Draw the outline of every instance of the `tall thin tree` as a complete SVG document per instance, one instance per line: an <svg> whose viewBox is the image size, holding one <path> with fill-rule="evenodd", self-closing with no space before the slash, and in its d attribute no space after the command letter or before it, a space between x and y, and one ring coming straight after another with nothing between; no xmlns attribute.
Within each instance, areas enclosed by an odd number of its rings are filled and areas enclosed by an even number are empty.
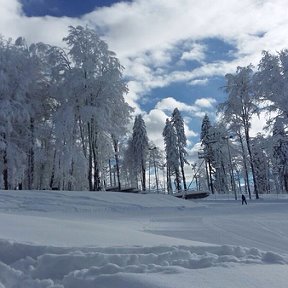
<svg viewBox="0 0 288 288"><path fill-rule="evenodd" d="M185 134L184 125L184 121L178 109L179 108L175 108L172 114L172 118L171 121L175 129L177 138L177 143L179 154L180 161L180 165L184 190L187 190L186 180L185 175L184 168L184 164L189 164L186 158L188 154L185 148L187 145L187 139Z"/></svg>
<svg viewBox="0 0 288 288"><path fill-rule="evenodd" d="M132 141L133 151L136 167L138 172L140 173L141 177L142 190L145 191L146 189L146 165L149 148L149 143L145 123L141 115L135 116L135 120L133 128Z"/></svg>

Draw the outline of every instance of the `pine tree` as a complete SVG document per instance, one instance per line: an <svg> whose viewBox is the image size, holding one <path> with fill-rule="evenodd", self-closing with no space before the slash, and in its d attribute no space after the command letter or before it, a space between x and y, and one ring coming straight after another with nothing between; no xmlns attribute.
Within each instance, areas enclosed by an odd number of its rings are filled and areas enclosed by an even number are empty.
<svg viewBox="0 0 288 288"><path fill-rule="evenodd" d="M213 136L211 133L212 124L211 126L210 120L207 114L206 114L203 119L202 121L200 138L201 142L201 144L203 147L203 157L205 160L206 176L208 189L211 190L212 194L214 194L214 190L212 174L213 173L212 164L214 156L213 153L212 146L213 140L214 142Z"/></svg>
<svg viewBox="0 0 288 288"><path fill-rule="evenodd" d="M211 166L213 167L215 180L215 188L218 192L222 192L226 193L228 190L227 171L230 171L231 187L235 194L235 201L237 198L235 188L233 168L232 159L230 148L229 139L227 136L227 132L222 125L213 125L209 130L209 137L210 141L209 146L210 152L213 156L211 158Z"/></svg>
<svg viewBox="0 0 288 288"><path fill-rule="evenodd" d="M175 108L172 114L172 118L171 120L172 124L175 129L177 138L177 143L179 154L181 171L184 188L184 190L187 190L187 188L184 170L184 163L188 164L188 161L186 160L187 154L185 148L187 145L187 140L184 129L184 122L182 117L178 109L176 108Z"/></svg>
<svg viewBox="0 0 288 288"><path fill-rule="evenodd" d="M207 114L206 113L202 121L201 130L200 138L202 146L203 145L208 145L210 140L209 139L209 130L211 127L212 126L209 118Z"/></svg>
<svg viewBox="0 0 288 288"><path fill-rule="evenodd" d="M179 168L180 163L179 162L179 150L177 144L177 135L175 130L172 124L169 119L166 119L166 124L163 131L164 142L166 155L167 173L167 183L168 193L172 193L171 176L175 174L175 183L177 191L181 191L181 182Z"/></svg>
<svg viewBox="0 0 288 288"><path fill-rule="evenodd" d="M135 116L135 120L133 128L132 140L133 154L136 168L137 172L141 175L141 179L142 189L144 192L146 189L146 165L149 148L149 143L147 134L146 130L146 126L144 121L141 115Z"/></svg>

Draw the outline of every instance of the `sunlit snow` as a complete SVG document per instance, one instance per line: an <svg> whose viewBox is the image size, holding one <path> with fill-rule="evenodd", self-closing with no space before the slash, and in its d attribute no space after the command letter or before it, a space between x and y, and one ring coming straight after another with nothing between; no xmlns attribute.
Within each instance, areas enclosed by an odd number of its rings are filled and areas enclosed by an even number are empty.
<svg viewBox="0 0 288 288"><path fill-rule="evenodd" d="M49 288L76 288L80 287L123 288L191 288L195 287L224 288L228 287L239 288L259 287L264 288L286 288L288 281L288 227L287 223L288 199L273 197L249 201L247 206L238 201L213 196L205 200L189 201L166 195L134 194L111 192L15 191L0 191L0 288Z"/></svg>

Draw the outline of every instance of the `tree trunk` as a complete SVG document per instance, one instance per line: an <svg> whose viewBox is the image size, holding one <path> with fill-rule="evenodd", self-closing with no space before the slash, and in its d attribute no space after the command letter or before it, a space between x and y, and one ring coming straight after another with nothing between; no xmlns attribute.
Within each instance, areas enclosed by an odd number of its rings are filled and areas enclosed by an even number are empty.
<svg viewBox="0 0 288 288"><path fill-rule="evenodd" d="M8 190L9 189L8 174L8 165L7 152L6 147L4 151L3 162L4 166L3 173L4 189L4 190Z"/></svg>
<svg viewBox="0 0 288 288"><path fill-rule="evenodd" d="M154 169L155 175L156 189L157 193L159 193L159 189L158 178L157 168L155 158L154 156ZM149 172L150 174L150 171Z"/></svg>
<svg viewBox="0 0 288 288"><path fill-rule="evenodd" d="M146 191L146 171L144 163L142 163L142 190L145 191Z"/></svg>
<svg viewBox="0 0 288 288"><path fill-rule="evenodd" d="M175 176L176 180L175 178L176 183L174 184L176 184L176 188L178 192L181 191L180 177L179 168L175 168Z"/></svg>
<svg viewBox="0 0 288 288"><path fill-rule="evenodd" d="M167 172L166 170L167 174L167 190L168 194L173 194L173 191L171 181L171 175L170 166L169 168L167 164Z"/></svg>
<svg viewBox="0 0 288 288"><path fill-rule="evenodd" d="M182 153L180 153L180 161L181 169L183 184L185 192L187 189L186 180L184 170L184 162Z"/></svg>
<svg viewBox="0 0 288 288"><path fill-rule="evenodd" d="M214 187L212 179L212 167L211 162L208 158L209 175L210 185L211 189L211 193L214 194Z"/></svg>
<svg viewBox="0 0 288 288"><path fill-rule="evenodd" d="M49 182L50 189L51 189L55 188L53 187L55 176L55 170L56 162L55 164L56 160L56 150L55 148L53 159L52 172L51 170L50 184Z"/></svg>
<svg viewBox="0 0 288 288"><path fill-rule="evenodd" d="M211 191L210 180L208 172L208 165L206 157L205 159L205 169L206 175L207 185L208 191Z"/></svg>
<svg viewBox="0 0 288 288"><path fill-rule="evenodd" d="M34 119L32 118L30 118L30 146L28 154L28 188L29 190L33 189L34 175L34 137Z"/></svg>
<svg viewBox="0 0 288 288"><path fill-rule="evenodd" d="M97 142L98 138L97 136L97 132L94 131L93 135L92 135L94 139L93 138L92 147L93 156L94 178L94 191L99 191L102 189L101 186L100 172L98 159L97 158L97 153L98 149Z"/></svg>
<svg viewBox="0 0 288 288"><path fill-rule="evenodd" d="M239 138L241 146L242 152L243 161L244 167L245 181L246 183L249 196L250 201L252 197L251 198L251 193L249 180L247 164L246 152L244 148L243 138L242 137L239 131Z"/></svg>
<svg viewBox="0 0 288 288"><path fill-rule="evenodd" d="M112 172L111 161L109 158L108 162L109 170L109 178L111 188L113 186L112 183L113 185L112 178Z"/></svg>
<svg viewBox="0 0 288 288"><path fill-rule="evenodd" d="M119 191L121 191L121 187L120 174L119 157L118 152L119 148L118 150L118 142L114 137L111 137L115 139L113 139L113 144L115 156L116 171L117 175L117 182Z"/></svg>
<svg viewBox="0 0 288 288"><path fill-rule="evenodd" d="M89 191L93 191L93 169L92 148L91 126L90 123L87 124L88 128L88 177Z"/></svg>
<svg viewBox="0 0 288 288"><path fill-rule="evenodd" d="M288 192L288 174L285 174L284 177L284 187L287 194Z"/></svg>
<svg viewBox="0 0 288 288"><path fill-rule="evenodd" d="M68 183L68 191L72 191L73 187L72 188L73 184L72 186L72 181L71 179L73 178L74 168L74 162L72 159L71 166L69 173L70 171L69 175L70 173L70 175Z"/></svg>
<svg viewBox="0 0 288 288"><path fill-rule="evenodd" d="M258 189L257 180L256 178L254 165L252 153L250 143L249 129L248 126L246 127L244 127L245 133L246 142L249 155L250 159L250 162L252 174L254 185L254 192L257 200L258 198L259 200L259 196Z"/></svg>

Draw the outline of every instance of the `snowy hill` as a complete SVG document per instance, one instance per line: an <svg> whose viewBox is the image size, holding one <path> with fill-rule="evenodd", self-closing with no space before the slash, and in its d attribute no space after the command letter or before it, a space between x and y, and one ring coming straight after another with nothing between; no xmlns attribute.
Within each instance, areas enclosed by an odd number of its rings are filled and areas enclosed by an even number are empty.
<svg viewBox="0 0 288 288"><path fill-rule="evenodd" d="M0 287L44 288L74 288L78 287L125 288L150 288L233 287L240 288L258 287L265 288L278 287L287 287L288 279L288 249L287 200L269 200L251 201L243 207L239 201L210 199L206 200L188 201L165 195L134 194L114 192L17 191L0 191Z"/></svg>

